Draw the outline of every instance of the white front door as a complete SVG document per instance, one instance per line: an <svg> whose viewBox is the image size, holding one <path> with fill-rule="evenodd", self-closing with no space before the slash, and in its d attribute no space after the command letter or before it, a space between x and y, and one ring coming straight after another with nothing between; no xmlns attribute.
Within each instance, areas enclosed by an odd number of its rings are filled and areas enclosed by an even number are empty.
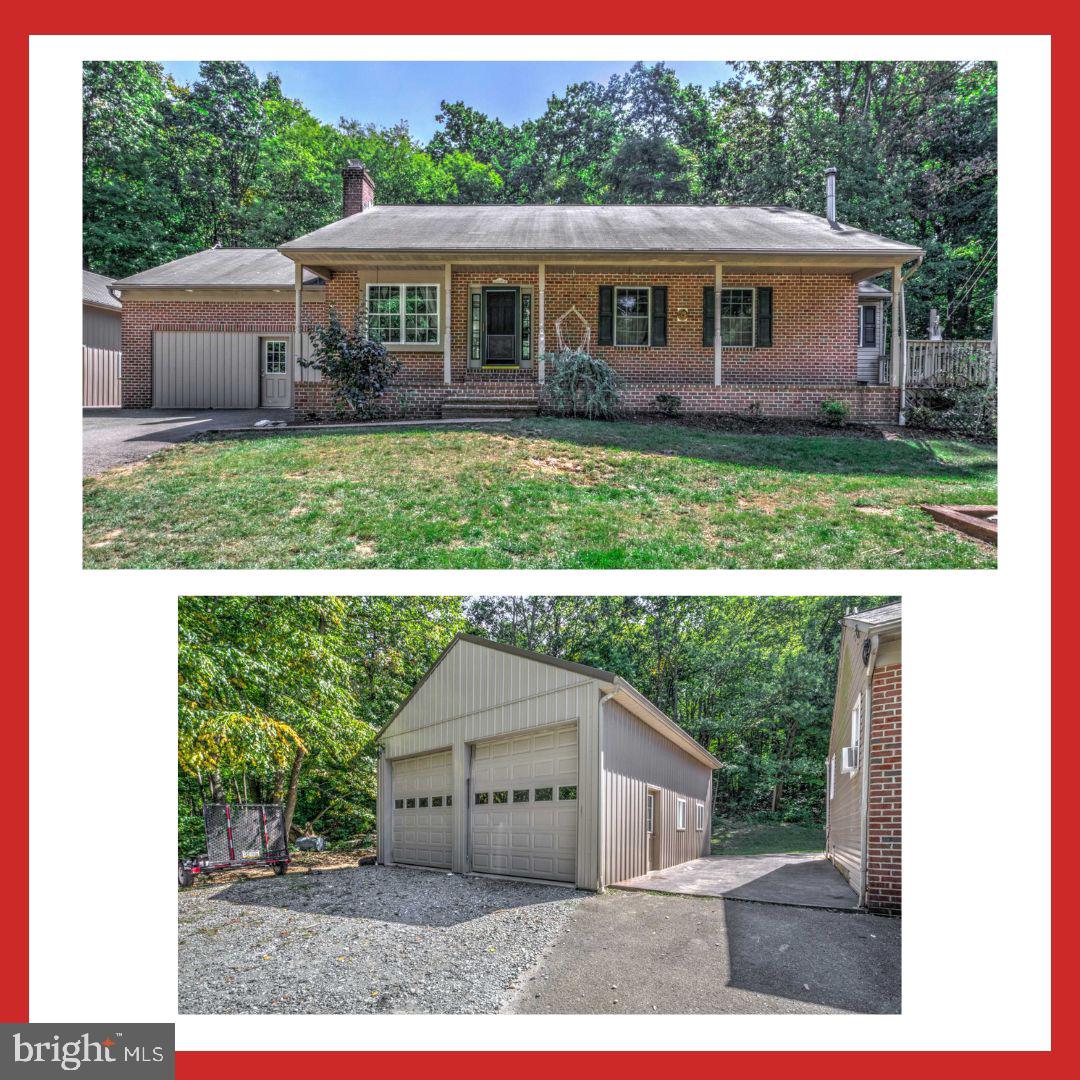
<svg viewBox="0 0 1080 1080"><path fill-rule="evenodd" d="M285 408L289 407L288 362L288 341L283 338L267 338L262 343L261 394L261 406L269 408Z"/></svg>
<svg viewBox="0 0 1080 1080"><path fill-rule="evenodd" d="M576 725L544 729L478 745L473 748L470 791L470 844L473 869L480 872L567 881L575 881L578 816L578 738Z"/></svg>

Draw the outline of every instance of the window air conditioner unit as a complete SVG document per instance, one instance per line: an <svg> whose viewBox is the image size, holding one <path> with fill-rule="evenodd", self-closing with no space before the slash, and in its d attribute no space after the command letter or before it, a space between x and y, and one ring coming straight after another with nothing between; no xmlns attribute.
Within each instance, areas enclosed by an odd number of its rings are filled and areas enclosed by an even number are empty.
<svg viewBox="0 0 1080 1080"><path fill-rule="evenodd" d="M849 746L842 749L842 761L841 768L844 773L851 773L857 771L859 764L859 746Z"/></svg>

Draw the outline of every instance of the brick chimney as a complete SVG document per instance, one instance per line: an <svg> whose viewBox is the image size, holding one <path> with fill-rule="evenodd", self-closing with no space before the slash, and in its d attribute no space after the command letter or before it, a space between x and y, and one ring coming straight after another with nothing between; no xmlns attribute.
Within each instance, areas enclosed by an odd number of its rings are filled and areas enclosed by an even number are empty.
<svg viewBox="0 0 1080 1080"><path fill-rule="evenodd" d="M342 217L348 217L371 207L374 203L374 186L369 173L363 163L355 159L348 159L342 173L343 181L343 204Z"/></svg>

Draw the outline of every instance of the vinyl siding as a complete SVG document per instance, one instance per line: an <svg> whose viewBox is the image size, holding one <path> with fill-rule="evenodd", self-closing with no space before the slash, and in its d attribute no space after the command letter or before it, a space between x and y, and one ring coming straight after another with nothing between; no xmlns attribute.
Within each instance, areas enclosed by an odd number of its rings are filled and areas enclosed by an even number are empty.
<svg viewBox="0 0 1080 1080"><path fill-rule="evenodd" d="M602 758L603 884L611 884L644 874L648 871L645 824L646 817L645 802L648 787L659 789L656 826L660 835L660 866L655 869L678 864L709 854L712 810L712 771L615 702L610 700L602 705ZM687 798L686 830L676 831L676 798ZM705 830L696 831L696 802L705 804Z"/></svg>

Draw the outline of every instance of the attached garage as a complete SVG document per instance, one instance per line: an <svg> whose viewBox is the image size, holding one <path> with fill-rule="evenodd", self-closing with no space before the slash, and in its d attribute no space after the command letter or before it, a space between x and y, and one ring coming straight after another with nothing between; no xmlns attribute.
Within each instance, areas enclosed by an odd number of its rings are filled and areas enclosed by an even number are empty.
<svg viewBox="0 0 1080 1080"><path fill-rule="evenodd" d="M379 736L378 861L565 883L591 890L709 853L715 757L617 674L463 634L454 639Z"/></svg>

